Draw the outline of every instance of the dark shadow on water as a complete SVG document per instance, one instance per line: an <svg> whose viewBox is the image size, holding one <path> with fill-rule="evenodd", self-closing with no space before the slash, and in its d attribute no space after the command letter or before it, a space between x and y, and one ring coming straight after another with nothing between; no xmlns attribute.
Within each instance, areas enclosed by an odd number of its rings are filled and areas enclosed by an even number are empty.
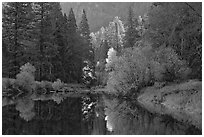
<svg viewBox="0 0 204 137"><path fill-rule="evenodd" d="M53 101L35 101L35 109L36 115L32 120L28 122L19 117L19 112L15 109L15 105L4 106L2 109L3 110L2 117L2 134L5 135L9 134L12 135L21 135L19 134L28 135L90 135L88 134L97 135L163 135L201 135L202 131L195 127L178 121L167 115L160 115L151 113L139 105L135 99L130 99L128 98L124 99L112 97L98 96L85 97L79 98L69 98L64 101L60 104L57 104Z"/></svg>

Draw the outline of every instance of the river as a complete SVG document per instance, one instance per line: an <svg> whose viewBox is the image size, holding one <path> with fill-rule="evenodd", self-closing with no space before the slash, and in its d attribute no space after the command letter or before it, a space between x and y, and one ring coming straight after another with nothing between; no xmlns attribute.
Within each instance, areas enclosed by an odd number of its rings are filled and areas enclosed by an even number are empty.
<svg viewBox="0 0 204 137"><path fill-rule="evenodd" d="M162 115L154 114L149 112L138 104L137 100L125 99L126 100L115 98L111 98L103 96L104 97L101 97L96 108L96 118L97 116L96 122L98 122L98 125L95 124L92 134L101 134L122 135L193 135L197 134L201 135L203 133L199 129L191 125L189 125L185 123L180 122L170 116L166 115ZM100 130L101 126L101 121L105 121L106 125L106 131L102 128L104 130ZM104 111L102 110L104 107Z"/></svg>
<svg viewBox="0 0 204 137"><path fill-rule="evenodd" d="M21 134L26 135L40 135L38 134L47 135L51 135L55 134L62 135L105 135L168 135L187 135L202 134L201 130L198 129L191 125L177 121L170 116L166 115L161 116L161 115L151 113L142 107L138 103L136 99L120 98L112 97L105 95L97 95L97 96L77 98L68 98L61 103L62 104L57 104L53 101L35 101L35 110L36 114L34 118L28 122L19 117L19 112L15 109L15 105L9 105L2 108L3 112L2 115L2 134L8 134L17 135ZM40 108L37 106L40 105Z"/></svg>

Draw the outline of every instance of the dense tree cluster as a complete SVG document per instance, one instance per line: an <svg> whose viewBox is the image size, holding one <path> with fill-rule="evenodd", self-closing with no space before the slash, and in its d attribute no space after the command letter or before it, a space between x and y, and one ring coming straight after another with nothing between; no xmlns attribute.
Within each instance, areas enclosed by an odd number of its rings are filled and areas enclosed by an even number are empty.
<svg viewBox="0 0 204 137"><path fill-rule="evenodd" d="M201 65L202 55L202 20L201 7L202 7L201 3L189 3L185 2L183 3L154 3L148 13L148 18L146 22L146 27L147 29L144 35L144 40L152 43L154 47L159 47L164 45L167 47L172 47L176 52L180 59L186 60L189 67L192 68L191 78L202 79L202 69Z"/></svg>
<svg viewBox="0 0 204 137"><path fill-rule="evenodd" d="M201 79L201 64L201 47L202 43L201 36L202 35L201 22L200 3L153 3L148 13L143 17L138 19L138 25L134 27L132 19L132 12L130 8L127 28L125 32L123 52L121 54L109 54L108 60L111 60L106 64L106 68L109 74L107 84L108 88L114 93L121 94L119 93L126 94L132 92L138 92L142 87L154 85L155 82L168 82L183 81L189 79ZM133 33L132 30L138 30L137 33Z"/></svg>
<svg viewBox="0 0 204 137"><path fill-rule="evenodd" d="M4 109L4 122L3 126L4 130L4 134L81 134L77 131L82 129L82 99L80 98L64 100L66 96L56 93L52 98L53 101L48 101L44 99L36 101L32 100L32 94L34 93L38 96L48 94L51 86L56 90L60 90L61 81L68 83L82 83L88 81L84 78L89 77L89 81L93 80L90 74L94 72L91 70L88 77L83 69L86 67L91 69L93 57L92 53L93 53L90 41L90 34L88 22L85 11L82 12L82 19L78 28L73 10L71 8L68 16L62 13L60 3L58 2L9 2L7 3L3 3L2 26L2 43L3 57L2 61L3 73L3 77L16 79L14 83L8 81L5 88L10 89L9 92L3 93L6 100L8 99L13 101L18 100L14 107L10 104L8 110ZM14 114L15 109L19 111L19 116L11 117L12 121L22 118L27 121L34 119L31 123L33 123L32 129L36 123L38 127L34 127L37 130L30 131L24 127L21 128L14 124L15 132L10 130L12 126L6 126L9 122L10 116ZM61 127L60 131L56 131L43 128L48 121L52 123L55 119L56 115ZM18 121L17 124L21 125L24 121ZM52 124L45 127L53 128ZM71 126L67 121L68 121L73 122ZM49 118L50 113L53 116ZM69 114L64 115L69 111ZM66 127L70 130L65 129ZM54 100L57 104L53 102Z"/></svg>
<svg viewBox="0 0 204 137"><path fill-rule="evenodd" d="M12 2L10 3L5 3L3 6L3 77L15 78L15 76L19 71L20 66L28 62L29 62L35 66L36 70L35 76L37 80L48 80L53 81L58 78L65 82L82 82L84 62L91 60L93 54L89 54L92 49L90 43L90 33L85 11L83 11L82 20L78 29L76 22L75 16L72 8L68 16L62 13L60 4L56 2L53 3L49 2L30 3Z"/></svg>

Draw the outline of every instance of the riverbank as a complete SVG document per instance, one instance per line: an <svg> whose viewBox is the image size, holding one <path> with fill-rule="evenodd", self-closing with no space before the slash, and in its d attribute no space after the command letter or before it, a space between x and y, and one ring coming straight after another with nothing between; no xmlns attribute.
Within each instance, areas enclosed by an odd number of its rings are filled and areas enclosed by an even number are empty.
<svg viewBox="0 0 204 137"><path fill-rule="evenodd" d="M138 96L138 102L144 107L151 112L163 115L166 114L171 116L179 121L187 123L195 126L201 130L202 130L202 81L191 80L186 82L178 84L174 84L168 85L163 87L157 86L148 87L142 90L142 94Z"/></svg>

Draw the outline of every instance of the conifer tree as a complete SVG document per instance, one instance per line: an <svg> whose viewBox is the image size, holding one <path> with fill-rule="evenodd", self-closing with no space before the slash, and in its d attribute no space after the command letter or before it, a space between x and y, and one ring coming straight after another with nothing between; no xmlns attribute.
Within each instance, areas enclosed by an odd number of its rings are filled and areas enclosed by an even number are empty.
<svg viewBox="0 0 204 137"><path fill-rule="evenodd" d="M76 34L77 30L77 26L75 16L72 8L71 7L68 17L68 31L70 35L71 38L71 34L74 35Z"/></svg>
<svg viewBox="0 0 204 137"><path fill-rule="evenodd" d="M125 48L132 47L133 47L135 43L139 37L138 30L137 32L136 28L138 25L137 19L134 20L134 16L133 11L131 7L130 5L129 10L127 22L126 28L127 26L125 33L124 42L124 46Z"/></svg>
<svg viewBox="0 0 204 137"><path fill-rule="evenodd" d="M53 80L54 76L53 71L54 68L53 63L54 58L56 58L57 52L57 45L54 40L54 34L56 27L56 20L57 14L60 14L60 7L59 3L45 2L37 2L39 3L34 3L34 10L35 18L33 21L34 26L33 29L34 29L33 36L33 40L35 44L33 49L30 51L35 51L35 54L31 57L37 70L36 73L36 79L39 80Z"/></svg>
<svg viewBox="0 0 204 137"><path fill-rule="evenodd" d="M30 25L30 21L32 18L31 12L32 6L31 8L31 3L27 2L8 2L3 5L2 24L3 29L2 38L5 48L8 52L8 57L9 57L8 61L3 65L6 65L7 71L7 76L10 77L15 78L15 76L19 71L20 66L25 63L23 49L24 51L24 43L23 45L24 40L28 39L29 37L28 33Z"/></svg>
<svg viewBox="0 0 204 137"><path fill-rule="evenodd" d="M38 3L34 3L35 8L34 10L35 16L34 23L35 23L34 27L35 31L33 35L33 39L36 39L36 45L35 43L36 53L31 57L33 57L34 65L36 66L37 72L36 79L40 81L44 79L42 78L45 73L43 70L43 69L45 66L45 37L44 39L45 31L45 18L49 15L45 13L49 5L47 5L49 4L44 2L40 2Z"/></svg>
<svg viewBox="0 0 204 137"><path fill-rule="evenodd" d="M75 16L72 8L71 7L69 14L67 18L67 38L68 48L67 46L66 51L68 54L67 56L72 55L68 53L72 50L73 50L74 46L76 49L77 40L75 40L79 37L77 33L77 26Z"/></svg>
<svg viewBox="0 0 204 137"><path fill-rule="evenodd" d="M90 32L88 22L86 15L86 13L84 9L83 8L82 19L80 23L79 28L80 35L84 37L85 39L90 40Z"/></svg>
<svg viewBox="0 0 204 137"><path fill-rule="evenodd" d="M65 70L63 66L65 65L65 49L67 44L66 39L66 27L67 23L66 21L68 20L65 20L63 15L61 11L61 13L57 18L56 23L56 28L54 33L54 37L55 45L56 43L58 47L57 48L58 52L55 64L54 63L55 67L55 73L56 77L62 79L60 80L65 81Z"/></svg>
<svg viewBox="0 0 204 137"><path fill-rule="evenodd" d="M91 46L91 42L90 42L91 40L89 26L85 10L83 8L82 19L79 25L79 29L80 37L81 35L84 39L85 43L84 51L85 55L89 61L93 61L93 50Z"/></svg>
<svg viewBox="0 0 204 137"><path fill-rule="evenodd" d="M64 81L65 71L63 66L65 65L64 61L65 57L65 48L67 44L66 41L67 37L66 32L67 19L66 21L61 10L61 8L60 3L57 2L52 4L53 8L52 13L51 11L52 22L52 26L54 33L53 32L53 37L54 47L57 49L53 50L58 52L53 54L54 55L56 55L51 58L51 61L53 68L52 74L55 79L58 78Z"/></svg>
<svg viewBox="0 0 204 137"><path fill-rule="evenodd" d="M66 73L67 81L71 82L80 82L82 78L82 71L83 59L82 61L83 56L82 56L84 51L83 51L82 47L83 48L82 44L83 44L82 38L80 36L77 32L77 28L75 16L72 8L71 7L67 20L67 44L65 51L65 59L66 57L65 64L66 64L65 68L67 72Z"/></svg>
<svg viewBox="0 0 204 137"><path fill-rule="evenodd" d="M92 73L93 76L94 66L94 49L92 47L91 42L91 38L90 33L89 26L85 10L83 9L81 22L80 22L78 31L80 35L83 39L84 43L83 41L83 48L82 46L83 52L83 62L87 62L85 63L85 67L86 65L88 69L89 68L85 73Z"/></svg>

